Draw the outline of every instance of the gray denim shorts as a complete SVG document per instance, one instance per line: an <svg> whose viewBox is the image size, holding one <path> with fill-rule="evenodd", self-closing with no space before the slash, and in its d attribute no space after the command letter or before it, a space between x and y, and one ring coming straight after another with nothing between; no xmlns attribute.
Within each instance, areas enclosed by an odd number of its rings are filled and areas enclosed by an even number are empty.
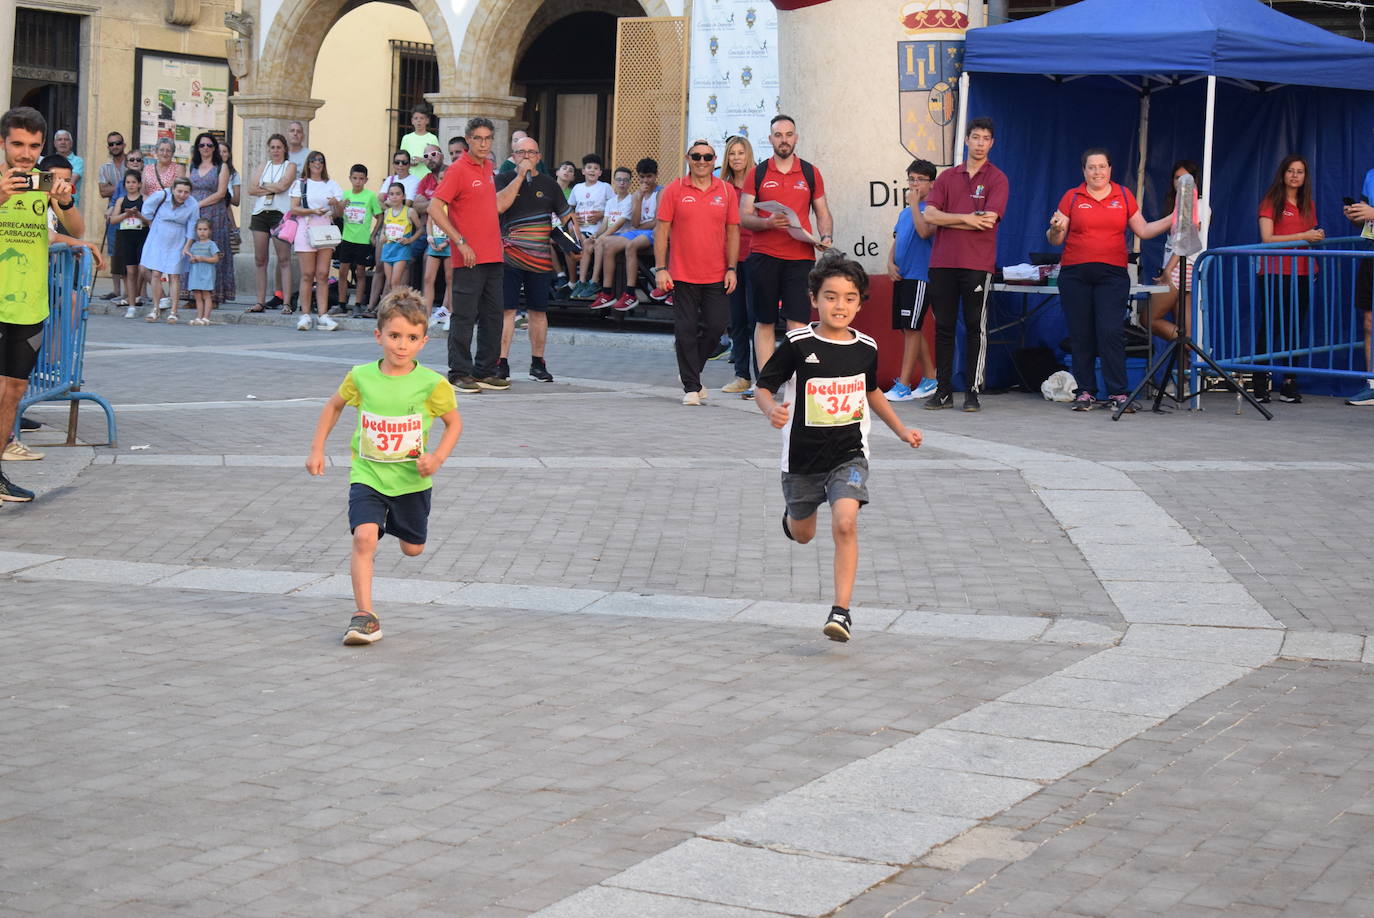
<svg viewBox="0 0 1374 918"><path fill-rule="evenodd" d="M814 474L781 472L781 481L788 517L797 520L806 519L813 515L821 503L827 502L832 505L838 500L844 498L855 498L862 506L868 503L867 479L869 470L866 458L861 455L849 459L827 472Z"/></svg>

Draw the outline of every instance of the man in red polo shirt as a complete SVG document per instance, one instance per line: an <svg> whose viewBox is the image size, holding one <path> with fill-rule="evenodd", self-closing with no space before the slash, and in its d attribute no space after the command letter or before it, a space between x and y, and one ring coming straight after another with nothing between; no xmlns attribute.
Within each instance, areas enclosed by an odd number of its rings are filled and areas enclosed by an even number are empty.
<svg viewBox="0 0 1374 918"><path fill-rule="evenodd" d="M448 344L448 379L457 391L468 393L509 389L510 381L497 375L503 312L503 256L493 164L489 156L495 128L491 120L475 116L466 123L465 134L469 149L449 166L429 206L429 217L452 240L452 313ZM475 324L477 336L476 359L472 354L472 338Z"/></svg>
<svg viewBox="0 0 1374 918"><path fill-rule="evenodd" d="M773 201L783 204L795 211L803 228L812 232L810 212L815 209L817 231L823 248L832 242L833 221L827 205L823 179L814 166L795 155L797 137L795 121L789 116L780 114L771 119L769 139L775 155L754 168L745 179L741 197L741 225L753 232L747 264L756 313L755 344L757 366L764 367L776 347L775 327L780 305L789 330L809 323L812 309L806 280L815 263L815 245L791 237L786 217L756 210L755 203Z"/></svg>
<svg viewBox="0 0 1374 918"><path fill-rule="evenodd" d="M986 323L987 301L996 264L997 224L1007 205L1009 186L1007 176L987 159L994 142L994 127L991 118L975 118L969 124L966 138L968 153L966 161L938 175L926 200L925 220L936 227L931 257L927 293L936 321L937 391L923 404L926 409L950 408L953 404L952 380L957 320L961 301L965 325L964 372L967 386L962 410L975 413L981 409L979 394L983 387L986 356Z"/></svg>
<svg viewBox="0 0 1374 918"><path fill-rule="evenodd" d="M684 395L683 405L701 405L707 393L699 376L729 321L729 297L736 285L740 213L733 186L712 174L716 155L708 141L696 139L687 150L688 176L672 181L660 191L654 239L656 287L672 292L675 312L675 348Z"/></svg>

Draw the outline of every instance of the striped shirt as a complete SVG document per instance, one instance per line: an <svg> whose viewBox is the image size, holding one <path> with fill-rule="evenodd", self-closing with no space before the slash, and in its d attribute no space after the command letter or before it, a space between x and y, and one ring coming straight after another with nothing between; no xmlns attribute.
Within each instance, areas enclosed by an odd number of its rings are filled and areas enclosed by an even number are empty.
<svg viewBox="0 0 1374 918"><path fill-rule="evenodd" d="M502 239L504 264L513 268L534 273L548 273L554 270L550 247L551 213L562 220L573 211L556 180L544 175L537 174L529 181L524 183L513 203L501 216ZM501 173L495 177L498 193L517 177L514 173Z"/></svg>

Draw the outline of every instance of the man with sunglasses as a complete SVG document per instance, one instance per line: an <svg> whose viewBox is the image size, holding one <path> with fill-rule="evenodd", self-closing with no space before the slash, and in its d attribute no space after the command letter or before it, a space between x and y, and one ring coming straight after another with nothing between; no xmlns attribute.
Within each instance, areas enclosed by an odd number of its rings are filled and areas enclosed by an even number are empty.
<svg viewBox="0 0 1374 918"><path fill-rule="evenodd" d="M808 324L812 310L806 281L815 262L815 246L791 236L785 216L756 209L756 202L779 202L797 213L802 229L812 232L810 213L814 208L820 248L828 248L832 241L833 222L825 197L825 187L820 171L796 155L797 133L794 119L781 113L771 120L769 139L775 155L751 170L741 193L741 224L753 232L747 265L753 289L756 316L755 353L758 367L766 365L776 346L775 326L780 308L789 330Z"/></svg>
<svg viewBox="0 0 1374 918"><path fill-rule="evenodd" d="M109 223L108 219L117 193L123 189L123 175L126 168L125 138L118 131L107 134L107 147L109 158L99 169L97 178L99 194L106 201L106 217L105 252L113 259L116 236L118 225ZM123 273L114 273L114 263L112 259L111 277L113 284L113 290L100 298L107 300L118 300L122 298Z"/></svg>
<svg viewBox="0 0 1374 918"><path fill-rule="evenodd" d="M688 175L664 186L660 193L654 240L656 287L673 294L675 315L675 351L684 392L682 405L700 406L708 393L699 376L729 321L729 296L735 288L739 242L740 209L734 187L713 174L716 153L707 140L694 140L687 152Z"/></svg>

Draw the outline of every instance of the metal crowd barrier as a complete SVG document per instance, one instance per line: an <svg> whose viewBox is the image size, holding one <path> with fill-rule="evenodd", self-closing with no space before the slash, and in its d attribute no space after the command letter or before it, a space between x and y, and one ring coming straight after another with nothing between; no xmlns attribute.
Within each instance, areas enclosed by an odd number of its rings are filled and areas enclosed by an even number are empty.
<svg viewBox="0 0 1374 918"><path fill-rule="evenodd" d="M1371 373L1364 360L1363 312L1356 308L1357 280L1362 271L1367 279L1374 278L1374 240L1342 236L1311 245L1293 242L1216 248L1201 253L1195 261L1195 340L1223 368L1231 372L1268 372L1277 391L1282 374L1361 383ZM1295 273L1299 259L1307 262L1309 274ZM1366 282L1364 296L1370 296L1374 283ZM1286 266L1290 274L1276 273Z"/></svg>
<svg viewBox="0 0 1374 918"><path fill-rule="evenodd" d="M50 246L49 265L49 317L45 325L37 362L29 378L29 385L16 413L14 434L18 435L20 417L27 408L39 402L54 401L70 401L66 446L76 445L77 421L79 402L85 400L93 401L105 411L109 443L96 445L116 446L116 423L113 408L106 399L96 394L82 391L86 326L94 272L94 259L88 248L72 249L64 244Z"/></svg>

